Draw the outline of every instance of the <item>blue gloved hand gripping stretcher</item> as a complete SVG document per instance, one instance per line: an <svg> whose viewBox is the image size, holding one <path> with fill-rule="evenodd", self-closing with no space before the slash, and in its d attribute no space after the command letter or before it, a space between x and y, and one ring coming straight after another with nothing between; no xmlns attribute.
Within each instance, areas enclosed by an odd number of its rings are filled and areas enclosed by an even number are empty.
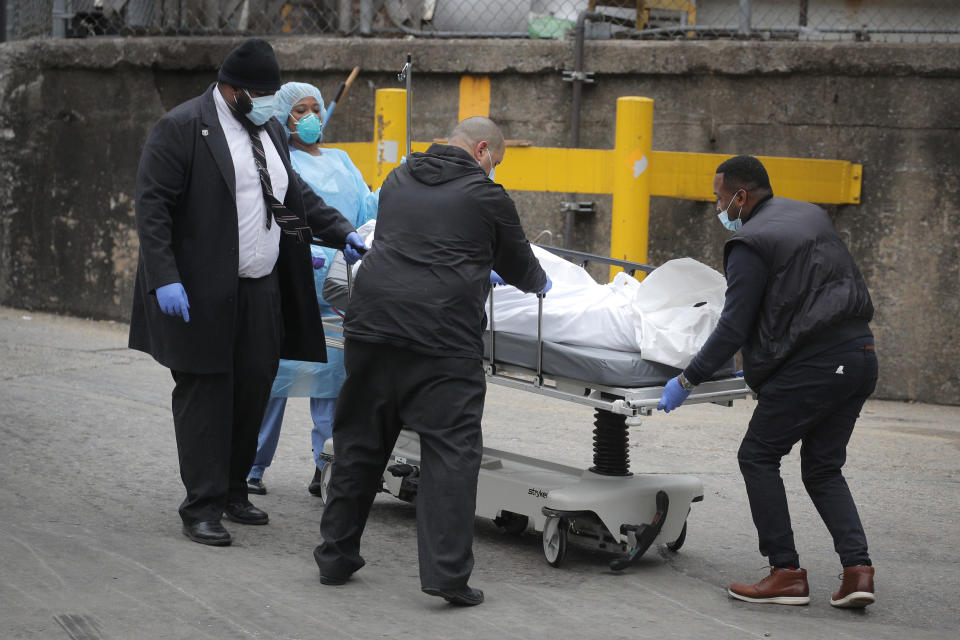
<svg viewBox="0 0 960 640"><path fill-rule="evenodd" d="M561 565L570 541L620 554L609 563L613 570L624 569L655 543L663 543L676 552L684 543L691 504L703 499L703 484L697 477L683 475L631 473L629 463L629 430L655 409L667 382L679 373L677 369L642 359L641 354L549 342L542 339L542 314L543 296L539 296L538 337L496 331L492 289L484 361L488 382L594 408L593 466L585 470L485 447L477 487L477 515L488 518L508 531L522 532L530 525L542 533L545 559L553 566ZM420 459L419 438L414 432L402 431L383 475L383 490L405 501L414 502L417 492ZM751 393L731 361L715 378L696 387L684 404L711 402L727 406ZM621 267L629 273L652 271L653 267L552 247L543 248L580 263L594 262ZM332 440L325 445L324 490L329 479L333 460ZM342 348L342 340L328 339L329 347Z"/></svg>

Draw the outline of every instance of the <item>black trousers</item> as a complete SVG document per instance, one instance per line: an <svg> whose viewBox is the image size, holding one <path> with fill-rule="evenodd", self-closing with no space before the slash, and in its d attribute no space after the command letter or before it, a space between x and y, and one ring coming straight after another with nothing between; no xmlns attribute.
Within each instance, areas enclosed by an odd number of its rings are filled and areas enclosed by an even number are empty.
<svg viewBox="0 0 960 640"><path fill-rule="evenodd" d="M794 542L784 485L779 472L781 459L797 442L802 441L800 452L802 479L808 493L833 538L842 566L870 565L866 538L854 501L842 472L846 459L846 448L862 406L875 387L877 380L877 359L873 349L862 349L827 352L799 362L787 364L764 385L758 395L759 401L739 450L738 457L759 539L759 550L773 566L799 567L799 559Z"/></svg>
<svg viewBox="0 0 960 640"><path fill-rule="evenodd" d="M238 279L236 320L234 326L223 327L223 331L232 331L234 337L232 370L224 373L200 374L172 371L175 382L172 403L181 477L187 494L179 509L180 516L187 525L202 521L220 521L226 502L243 502L247 500L246 478L255 457L259 429L277 369L283 330L277 277L275 273L260 279Z"/></svg>
<svg viewBox="0 0 960 640"><path fill-rule="evenodd" d="M468 358L432 357L401 348L346 339L345 347L346 378L338 399L333 429L335 459L321 525L323 541L316 553L322 574L334 577L347 577L365 564L359 553L361 536L383 472L402 426L419 433L421 448L421 472L417 503L418 544L421 586L439 588L465 587L473 568L472 547L477 481L482 454L481 422L486 384L480 361Z"/></svg>

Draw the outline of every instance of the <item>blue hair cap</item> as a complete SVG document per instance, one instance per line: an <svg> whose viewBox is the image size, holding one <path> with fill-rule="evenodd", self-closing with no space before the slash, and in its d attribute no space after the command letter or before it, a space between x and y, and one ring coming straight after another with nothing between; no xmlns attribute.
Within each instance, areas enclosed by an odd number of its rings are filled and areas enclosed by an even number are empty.
<svg viewBox="0 0 960 640"><path fill-rule="evenodd" d="M286 123L289 114L293 107L301 100L306 97L312 96L318 101L320 108L320 115L321 121L326 121L326 112L325 105L320 90L313 85L308 83L298 82L287 82L281 86L275 95L275 110L273 115L282 123Z"/></svg>

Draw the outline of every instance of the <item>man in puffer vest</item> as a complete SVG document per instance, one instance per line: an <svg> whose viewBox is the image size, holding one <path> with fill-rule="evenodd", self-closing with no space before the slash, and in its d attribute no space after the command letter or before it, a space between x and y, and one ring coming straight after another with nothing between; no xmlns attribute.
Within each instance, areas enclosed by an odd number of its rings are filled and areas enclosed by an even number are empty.
<svg viewBox="0 0 960 640"><path fill-rule="evenodd" d="M745 380L758 395L758 403L737 454L762 552L770 561L770 574L754 585L730 584L728 595L748 602L802 605L809 604L809 586L796 550L784 487L779 471L781 459L800 441L802 478L811 499L832 536L843 567L841 588L830 599L834 607L861 608L875 602L872 566L861 521L843 474L847 445L862 406L875 389L878 369L870 323L874 311L866 283L824 209L811 204L773 196L766 169L754 156L737 156L719 165L714 181L719 220L735 234L724 245L724 266L728 285L723 312L713 333L683 372L667 384L658 408L668 412L680 406L695 386L708 379L741 348Z"/></svg>

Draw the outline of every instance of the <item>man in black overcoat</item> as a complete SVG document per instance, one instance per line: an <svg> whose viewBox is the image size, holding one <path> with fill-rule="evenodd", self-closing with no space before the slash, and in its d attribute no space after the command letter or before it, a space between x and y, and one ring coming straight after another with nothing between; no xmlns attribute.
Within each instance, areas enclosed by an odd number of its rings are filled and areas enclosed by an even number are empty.
<svg viewBox="0 0 960 640"><path fill-rule="evenodd" d="M344 247L349 261L358 256L354 249L363 245L351 224L313 192L292 169L282 124L270 118L273 95L281 85L279 67L271 46L263 40L250 39L235 48L224 61L217 80L203 94L174 108L156 123L143 149L137 177L136 218L140 250L128 346L145 352L170 369L175 382L172 405L181 475L187 494L179 509L185 536L203 544L228 545L232 538L220 522L223 515L241 524L266 524L269 516L249 503L245 480L256 451L257 433L280 358L326 362L325 344L315 289L309 244L311 235L330 246Z"/></svg>

